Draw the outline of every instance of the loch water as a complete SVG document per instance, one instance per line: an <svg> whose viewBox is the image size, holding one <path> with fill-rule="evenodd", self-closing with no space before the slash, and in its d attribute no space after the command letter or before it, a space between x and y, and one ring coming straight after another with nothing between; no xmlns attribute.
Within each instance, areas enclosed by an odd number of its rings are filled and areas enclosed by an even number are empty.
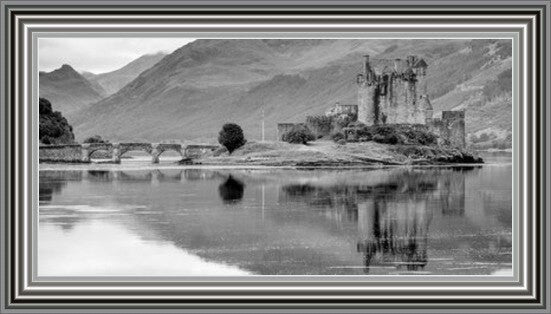
<svg viewBox="0 0 551 314"><path fill-rule="evenodd" d="M337 170L249 169L199 169L116 167L111 169L61 168L39 170L39 201L37 245L37 276L231 276L254 275L511 275L512 264L512 169L510 156L488 156L488 163L481 166L445 167L407 167Z"/></svg>

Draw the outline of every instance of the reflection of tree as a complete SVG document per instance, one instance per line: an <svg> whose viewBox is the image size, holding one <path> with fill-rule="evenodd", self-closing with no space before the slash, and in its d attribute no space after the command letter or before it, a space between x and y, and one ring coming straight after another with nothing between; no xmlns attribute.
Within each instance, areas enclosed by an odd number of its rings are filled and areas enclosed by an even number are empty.
<svg viewBox="0 0 551 314"><path fill-rule="evenodd" d="M39 201L42 203L47 202L51 202L53 194L59 194L62 190L67 184L67 181L78 181L82 180L82 175L81 171L39 171Z"/></svg>
<svg viewBox="0 0 551 314"><path fill-rule="evenodd" d="M240 201L243 197L245 184L240 181L235 179L230 175L225 182L221 183L219 187L219 193L222 200L226 203L234 203Z"/></svg>

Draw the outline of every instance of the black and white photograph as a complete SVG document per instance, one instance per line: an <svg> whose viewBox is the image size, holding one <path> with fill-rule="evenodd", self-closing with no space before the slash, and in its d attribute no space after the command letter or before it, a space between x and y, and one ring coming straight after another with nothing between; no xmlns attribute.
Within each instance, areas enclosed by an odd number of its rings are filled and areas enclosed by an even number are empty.
<svg viewBox="0 0 551 314"><path fill-rule="evenodd" d="M512 39L464 37L420 38L286 38L263 37L253 38L201 38L168 36L94 37L73 35L39 38L37 47L38 97L38 193L36 275L42 277L156 276L161 277L291 276L357 276L369 281L371 276L408 277L513 276L513 117L514 52Z"/></svg>

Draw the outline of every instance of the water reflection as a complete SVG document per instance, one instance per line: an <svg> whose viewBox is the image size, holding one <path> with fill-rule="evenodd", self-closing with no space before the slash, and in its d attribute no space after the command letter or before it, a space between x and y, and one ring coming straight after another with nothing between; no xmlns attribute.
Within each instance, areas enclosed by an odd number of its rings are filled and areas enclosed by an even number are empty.
<svg viewBox="0 0 551 314"><path fill-rule="evenodd" d="M38 244L54 242L61 237L79 247L80 226L93 224L100 230L105 223L105 230L125 229L116 232L134 233L138 241L148 242L143 247L153 251L152 242L163 246L170 245L184 252L197 254L202 259L235 266L256 274L375 274L414 273L449 274L488 274L511 267L511 167L469 167L465 168L382 169L359 171L229 170L176 169L89 171L40 171L40 228L50 228L41 237ZM60 250L72 250L68 247L50 253L42 251L41 259L55 259ZM108 234L97 243L113 254ZM238 204L235 211L227 211L227 204ZM97 256L101 259L121 260L112 256ZM61 233L57 234L53 226L58 226Z"/></svg>
<svg viewBox="0 0 551 314"><path fill-rule="evenodd" d="M221 198L224 202L229 204L238 202L243 198L244 190L245 185L240 181L232 177L232 175L229 175L225 182L221 183L219 187L219 193Z"/></svg>

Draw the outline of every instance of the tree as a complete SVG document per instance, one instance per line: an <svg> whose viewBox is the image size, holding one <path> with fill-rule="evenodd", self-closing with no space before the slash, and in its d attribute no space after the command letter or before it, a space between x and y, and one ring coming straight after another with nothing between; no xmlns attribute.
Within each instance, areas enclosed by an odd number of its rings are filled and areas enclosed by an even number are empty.
<svg viewBox="0 0 551 314"><path fill-rule="evenodd" d="M39 139L42 144L66 144L74 142L74 135L71 127L59 111L53 111L51 102L44 98L39 98Z"/></svg>
<svg viewBox="0 0 551 314"><path fill-rule="evenodd" d="M292 129L282 135L282 140L289 143L298 144L306 144L310 141L314 141L316 138L315 136L307 127L299 125L295 125Z"/></svg>
<svg viewBox="0 0 551 314"><path fill-rule="evenodd" d="M84 143L108 143L108 141L101 138L102 137L98 135L94 135L94 136L86 138L83 142Z"/></svg>
<svg viewBox="0 0 551 314"><path fill-rule="evenodd" d="M246 139L244 137L242 128L238 125L233 123L227 123L223 125L222 129L219 133L218 142L227 149L230 154L238 148L242 146L246 143Z"/></svg>

